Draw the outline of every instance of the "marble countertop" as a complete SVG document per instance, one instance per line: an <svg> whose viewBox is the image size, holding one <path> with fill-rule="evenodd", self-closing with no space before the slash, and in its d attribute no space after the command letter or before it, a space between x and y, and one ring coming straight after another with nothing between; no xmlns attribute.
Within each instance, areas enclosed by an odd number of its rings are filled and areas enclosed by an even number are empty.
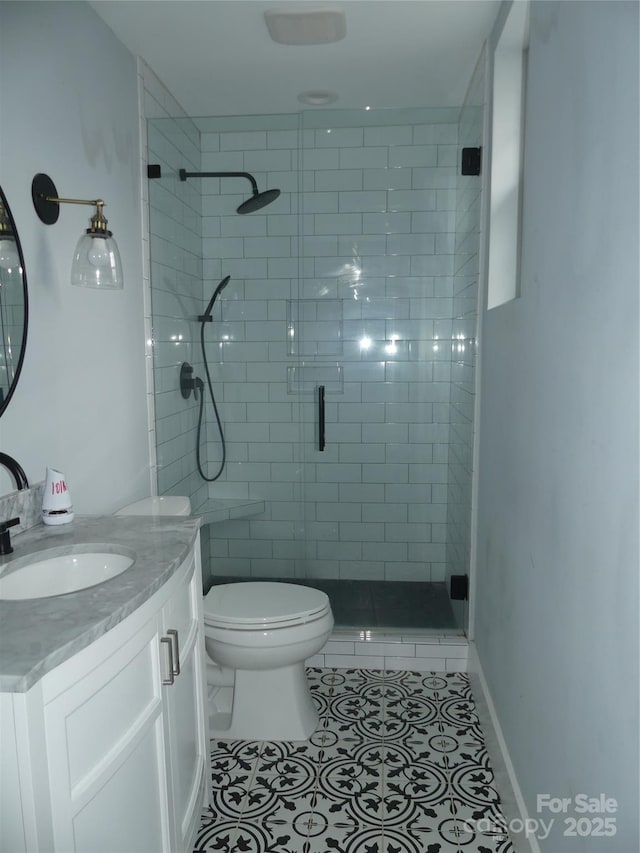
<svg viewBox="0 0 640 853"><path fill-rule="evenodd" d="M0 600L0 692L25 692L47 673L101 636L128 616L153 595L181 565L194 545L201 520L195 517L77 516L69 525L49 527L40 524L12 537L13 553L0 558L0 574L11 570L11 562L29 556L42 558L60 553L80 553L91 545L91 550L136 552L134 566L121 574L101 584L76 592L49 598L9 601Z"/></svg>

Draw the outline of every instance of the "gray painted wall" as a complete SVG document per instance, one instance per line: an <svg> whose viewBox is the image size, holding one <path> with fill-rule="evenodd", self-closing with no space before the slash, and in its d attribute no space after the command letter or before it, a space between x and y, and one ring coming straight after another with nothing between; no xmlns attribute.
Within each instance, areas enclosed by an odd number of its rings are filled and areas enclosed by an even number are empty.
<svg viewBox="0 0 640 853"><path fill-rule="evenodd" d="M19 460L31 482L43 480L47 464L64 471L77 514L109 512L150 492L143 312L137 74L135 59L86 3L2 2L0 8L0 178L21 237L29 288L29 328L26 355L18 387L0 422L0 448ZM31 199L31 181L37 171L50 174L62 198L105 198L105 212L121 252L125 282L123 291L98 291L70 285L70 266L78 236L88 225L93 208L62 204L58 223L47 227L36 216ZM13 482L0 471L0 495L13 490Z"/></svg>
<svg viewBox="0 0 640 853"><path fill-rule="evenodd" d="M537 794L571 797L604 793L618 801L615 837L566 837L564 817L580 817L571 803L566 814L557 815L551 836L539 841L541 850L631 853L639 850L638 825L638 4L622 2L533 2L532 6L526 122L522 297L486 313L483 321L478 516L476 639L480 659L530 815L549 818L550 812L535 813Z"/></svg>

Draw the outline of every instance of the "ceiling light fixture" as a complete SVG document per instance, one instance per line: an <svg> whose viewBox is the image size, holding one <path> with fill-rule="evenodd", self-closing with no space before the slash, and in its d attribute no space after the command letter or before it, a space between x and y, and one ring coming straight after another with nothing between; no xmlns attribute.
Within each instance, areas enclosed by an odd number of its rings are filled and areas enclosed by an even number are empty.
<svg viewBox="0 0 640 853"><path fill-rule="evenodd" d="M312 6L302 11L299 7L287 6L270 9L264 12L265 21L271 37L277 43L289 45L307 45L324 44L336 42L344 38L346 34L346 21L344 12L340 9L333 7Z"/></svg>
<svg viewBox="0 0 640 853"><path fill-rule="evenodd" d="M310 90L299 94L297 98L299 102L312 106L324 106L333 103L338 100L338 95L332 92L321 90Z"/></svg>
<svg viewBox="0 0 640 853"><path fill-rule="evenodd" d="M91 205L97 208L91 220L91 226L80 236L74 253L71 270L71 285L105 289L123 289L122 267L118 248L111 231L107 229L107 221L103 213L104 201L100 199L90 200L63 198L58 197L56 186L48 175L40 173L35 175L32 184L32 199L37 215L44 224L51 225L58 221L59 213L59 204L65 203Z"/></svg>

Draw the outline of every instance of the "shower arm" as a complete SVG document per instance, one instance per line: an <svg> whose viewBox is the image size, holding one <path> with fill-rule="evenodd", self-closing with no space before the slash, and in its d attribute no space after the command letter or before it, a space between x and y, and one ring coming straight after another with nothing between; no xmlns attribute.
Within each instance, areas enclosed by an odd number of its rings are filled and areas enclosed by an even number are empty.
<svg viewBox="0 0 640 853"><path fill-rule="evenodd" d="M211 178L234 177L240 177L245 178L251 182L254 197L258 195L258 189L256 180L250 173L244 172L188 172L183 169L179 169L179 175L180 181L185 181L189 178Z"/></svg>

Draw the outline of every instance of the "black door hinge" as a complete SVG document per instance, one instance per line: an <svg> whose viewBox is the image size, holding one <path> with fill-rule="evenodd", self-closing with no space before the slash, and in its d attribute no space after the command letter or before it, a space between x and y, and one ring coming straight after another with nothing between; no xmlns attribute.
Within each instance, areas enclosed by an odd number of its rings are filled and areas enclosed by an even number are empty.
<svg viewBox="0 0 640 853"><path fill-rule="evenodd" d="M450 578L450 598L453 600L468 600L469 580L468 575L452 575Z"/></svg>
<svg viewBox="0 0 640 853"><path fill-rule="evenodd" d="M482 147L475 148L467 147L462 149L461 166L461 174L466 175L477 176L481 174Z"/></svg>

